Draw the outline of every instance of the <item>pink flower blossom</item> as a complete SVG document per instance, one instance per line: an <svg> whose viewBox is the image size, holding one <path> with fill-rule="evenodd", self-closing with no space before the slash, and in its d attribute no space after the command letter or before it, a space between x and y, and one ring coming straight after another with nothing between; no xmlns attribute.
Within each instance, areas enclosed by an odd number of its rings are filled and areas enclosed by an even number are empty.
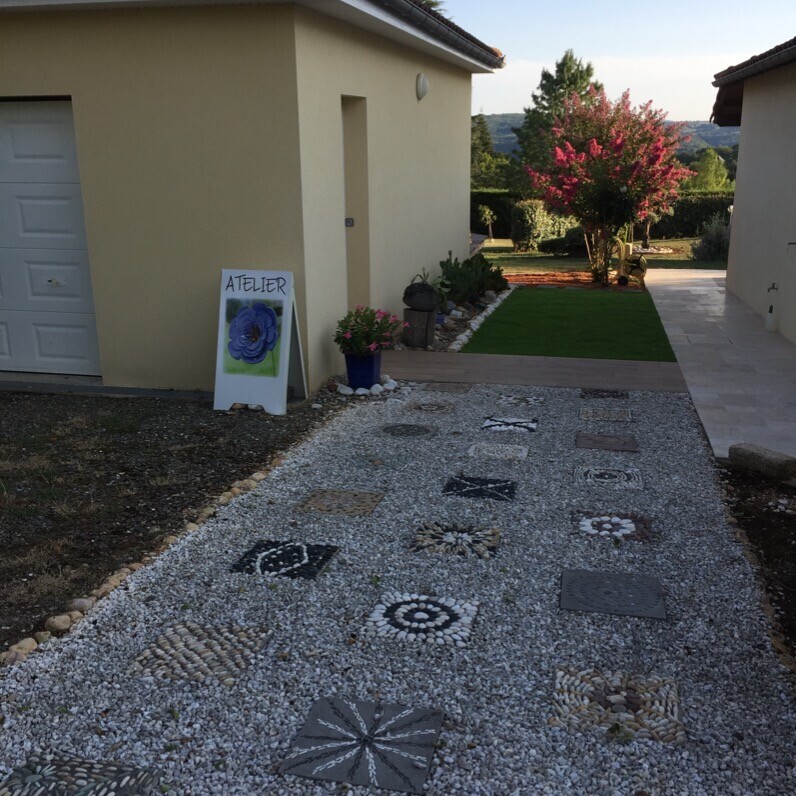
<svg viewBox="0 0 796 796"><path fill-rule="evenodd" d="M367 346L368 349L372 352L376 351L378 347L378 343L374 342Z"/></svg>
<svg viewBox="0 0 796 796"><path fill-rule="evenodd" d="M343 334L343 337L347 339L351 339L352 335L353 334L349 331L348 331Z"/></svg>

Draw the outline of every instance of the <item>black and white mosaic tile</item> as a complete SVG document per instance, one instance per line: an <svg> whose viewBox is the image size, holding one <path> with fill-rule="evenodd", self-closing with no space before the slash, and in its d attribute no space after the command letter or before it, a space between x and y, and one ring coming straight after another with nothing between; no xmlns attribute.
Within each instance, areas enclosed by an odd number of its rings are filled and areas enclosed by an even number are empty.
<svg viewBox="0 0 796 796"><path fill-rule="evenodd" d="M302 511L316 511L322 513L334 515L361 516L369 516L384 497L383 493L359 491L328 489L316 489L297 508Z"/></svg>
<svg viewBox="0 0 796 796"><path fill-rule="evenodd" d="M555 681L554 714L550 724L577 730L599 728L612 732L623 729L642 739L649 739L667 743L684 744L686 739L686 730L680 719L680 706L677 684L673 680L650 676L631 675L594 669L580 670L573 668L556 669Z"/></svg>
<svg viewBox="0 0 796 796"><path fill-rule="evenodd" d="M400 437L421 437L433 435L436 431L435 427L413 424L392 424L381 427L383 432L391 436Z"/></svg>
<svg viewBox="0 0 796 796"><path fill-rule="evenodd" d="M563 570L561 580L560 608L564 610L593 612L624 616L660 619L666 618L662 587L656 578L630 574L619 574L578 570Z"/></svg>
<svg viewBox="0 0 796 796"><path fill-rule="evenodd" d="M496 403L501 405L518 406L537 406L544 403L544 398L540 396L518 396L507 394L501 394L497 399Z"/></svg>
<svg viewBox="0 0 796 796"><path fill-rule="evenodd" d="M590 536L616 539L624 541L651 541L650 523L647 517L634 513L619 512L601 513L573 511L571 517L576 532Z"/></svg>
<svg viewBox="0 0 796 796"><path fill-rule="evenodd" d="M319 699L313 706L303 727L294 739L292 752L280 765L279 772L312 779L338 782L365 788L379 788L408 793L422 793L441 728L444 714L436 710L333 697Z"/></svg>
<svg viewBox="0 0 796 796"><path fill-rule="evenodd" d="M632 412L628 409L604 408L599 408L583 407L580 411L580 419L587 421L620 422L632 422Z"/></svg>
<svg viewBox="0 0 796 796"><path fill-rule="evenodd" d="M149 771L115 763L87 761L56 753L32 755L23 766L13 771L8 779L0 783L0 796L153 796L159 792L160 776Z"/></svg>
<svg viewBox="0 0 796 796"><path fill-rule="evenodd" d="M574 482L592 486L618 488L643 489L644 484L640 471L634 468L627 468L623 469L600 467L583 467L579 466L574 468Z"/></svg>
<svg viewBox="0 0 796 796"><path fill-rule="evenodd" d="M194 623L188 622L170 628L137 656L130 673L158 678L188 680L200 682L210 679L217 679L225 685L233 685L237 677L248 668L252 660L270 636L271 632L261 627L222 626L202 627Z"/></svg>
<svg viewBox="0 0 796 796"><path fill-rule="evenodd" d="M470 498L484 498L499 501L509 501L514 500L516 492L516 483L511 480L470 477L460 474L450 478L443 490L442 494Z"/></svg>
<svg viewBox="0 0 796 796"><path fill-rule="evenodd" d="M478 607L478 602L459 602L451 598L431 596L421 594L393 592L382 595L380 602L372 611L366 622L365 631L370 637L383 636L405 641L464 647L469 638Z"/></svg>
<svg viewBox="0 0 796 796"><path fill-rule="evenodd" d="M274 541L264 540L258 542L242 556L240 560L232 566L232 571L269 576L278 576L311 580L316 578L326 565L339 550L338 547L319 544L308 544L291 541Z"/></svg>
<svg viewBox="0 0 796 796"><path fill-rule="evenodd" d="M407 408L413 411L425 413L451 413L455 408L454 404L448 401L441 401L423 401L410 404Z"/></svg>
<svg viewBox="0 0 796 796"><path fill-rule="evenodd" d="M521 461L526 459L528 454L528 447L526 446L495 443L485 443L479 442L470 446L468 450L468 454L473 457L479 457L510 461Z"/></svg>
<svg viewBox="0 0 796 796"><path fill-rule="evenodd" d="M530 433L537 431L538 419L525 419L505 417L497 417L491 416L484 419L481 428L485 430L496 432L517 432Z"/></svg>
<svg viewBox="0 0 796 796"><path fill-rule="evenodd" d="M575 447L583 449L588 449L607 450L625 452L638 452L639 448L636 438L631 435L617 435L595 434L584 432L577 432L576 436Z"/></svg>
<svg viewBox="0 0 796 796"><path fill-rule="evenodd" d="M627 391L619 390L595 389L581 389L581 399L628 399L629 395Z"/></svg>
<svg viewBox="0 0 796 796"><path fill-rule="evenodd" d="M467 526L450 525L428 521L423 523L414 536L410 549L414 552L424 551L454 554L465 556L472 555L486 560L496 553L500 543L500 531L496 528L485 529Z"/></svg>

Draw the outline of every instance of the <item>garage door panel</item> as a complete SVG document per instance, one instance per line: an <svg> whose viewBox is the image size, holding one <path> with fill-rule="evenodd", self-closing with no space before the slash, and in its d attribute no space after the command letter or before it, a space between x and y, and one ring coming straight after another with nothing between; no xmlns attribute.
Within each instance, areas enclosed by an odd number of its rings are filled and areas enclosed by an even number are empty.
<svg viewBox="0 0 796 796"><path fill-rule="evenodd" d="M0 243L3 248L33 248L86 249L86 241L84 228L82 196L79 185L0 183Z"/></svg>

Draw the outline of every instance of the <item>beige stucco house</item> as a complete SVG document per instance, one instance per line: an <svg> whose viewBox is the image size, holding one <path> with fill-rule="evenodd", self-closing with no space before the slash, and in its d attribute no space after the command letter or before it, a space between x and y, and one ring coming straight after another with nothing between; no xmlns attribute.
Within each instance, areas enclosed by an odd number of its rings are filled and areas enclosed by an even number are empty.
<svg viewBox="0 0 796 796"><path fill-rule="evenodd" d="M316 387L342 364L331 338L337 319L358 302L400 311L402 289L421 268L433 268L449 251L467 256L471 75L501 67L501 54L414 0L179 1L81 0L0 0L0 370L95 374L108 386L209 390L213 388L220 270L225 267L292 270L309 385ZM421 74L428 92L420 99Z"/></svg>
<svg viewBox="0 0 796 796"><path fill-rule="evenodd" d="M712 119L719 125L741 125L741 131L726 287L763 316L773 304L775 319L781 334L796 343L796 159L793 154L796 137L796 37L736 66L732 66L716 75L713 85L719 88Z"/></svg>

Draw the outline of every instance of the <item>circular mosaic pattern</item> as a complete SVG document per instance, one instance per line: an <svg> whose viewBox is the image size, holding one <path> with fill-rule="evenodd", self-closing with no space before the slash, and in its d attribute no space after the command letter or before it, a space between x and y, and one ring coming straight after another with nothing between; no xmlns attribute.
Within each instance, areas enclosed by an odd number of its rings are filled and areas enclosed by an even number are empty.
<svg viewBox="0 0 796 796"><path fill-rule="evenodd" d="M442 525L438 523L427 521L418 530L414 538L411 548L413 552L425 551L455 554L465 556L474 555L485 560L491 557L497 549L500 541L500 531L494 528L486 529L471 527L462 527L455 525Z"/></svg>
<svg viewBox="0 0 796 796"><path fill-rule="evenodd" d="M638 614L656 609L661 603L660 592L644 581L628 577L620 578L613 575L589 572L583 575L579 574L570 578L562 587L562 593L594 612Z"/></svg>
<svg viewBox="0 0 796 796"><path fill-rule="evenodd" d="M417 437L430 435L434 433L434 429L431 427L413 424L394 424L382 427L383 432L392 436L401 437Z"/></svg>
<svg viewBox="0 0 796 796"><path fill-rule="evenodd" d="M417 411L429 413L449 413L454 410L454 406L452 403L445 401L426 401L424 402L416 403L409 406L410 409Z"/></svg>

